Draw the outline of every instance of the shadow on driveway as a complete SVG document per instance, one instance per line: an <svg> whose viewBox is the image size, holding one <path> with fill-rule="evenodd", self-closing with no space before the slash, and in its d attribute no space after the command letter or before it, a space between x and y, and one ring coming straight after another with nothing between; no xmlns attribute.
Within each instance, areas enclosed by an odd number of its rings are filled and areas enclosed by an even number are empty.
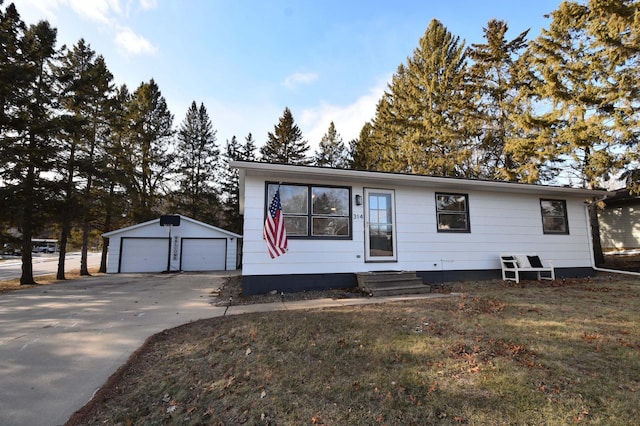
<svg viewBox="0 0 640 426"><path fill-rule="evenodd" d="M83 406L118 367L150 336L163 330L200 319L222 315L225 308L212 306L210 292L224 284L225 277L236 272L225 271L218 273L132 274L99 275L58 284L16 291L0 295L0 424L5 426L18 425L63 425L75 411Z"/></svg>

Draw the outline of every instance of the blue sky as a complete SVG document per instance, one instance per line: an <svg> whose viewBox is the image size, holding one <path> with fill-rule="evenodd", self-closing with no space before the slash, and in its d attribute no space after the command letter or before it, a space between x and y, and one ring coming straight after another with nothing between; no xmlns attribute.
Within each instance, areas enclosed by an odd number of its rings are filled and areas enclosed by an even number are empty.
<svg viewBox="0 0 640 426"><path fill-rule="evenodd" d="M24 21L29 24L45 19L58 29L58 43L71 46L83 37L97 53L104 56L117 84L126 84L131 91L152 78L157 82L174 116L174 126L180 125L192 100L207 107L220 147L234 135L241 141L251 132L260 147L286 107L290 107L295 120L314 151L332 120L345 143L357 137L363 124L373 118L376 105L397 67L411 55L432 18L440 20L451 32L470 44L483 42L483 28L492 17L509 23L509 40L530 27L529 39L535 38L550 21L542 16L558 8L561 0L454 0L390 1L220 0L16 0L16 5Z"/></svg>

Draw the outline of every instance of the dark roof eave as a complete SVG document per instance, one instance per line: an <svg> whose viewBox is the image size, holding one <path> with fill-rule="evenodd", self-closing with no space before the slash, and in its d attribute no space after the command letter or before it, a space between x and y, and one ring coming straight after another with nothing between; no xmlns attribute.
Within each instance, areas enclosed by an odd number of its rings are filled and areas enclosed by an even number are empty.
<svg viewBox="0 0 640 426"><path fill-rule="evenodd" d="M600 198L613 193L603 190L592 190L588 189L541 185L499 181L479 180L449 177L443 177L409 174L341 169L256 162L235 161L230 163L231 167L237 168L249 176L260 176L277 180L289 179L293 180L300 177L315 178L321 178L325 180L347 180L351 182L385 184L389 185L396 184L411 186L434 187L459 190L469 190L473 189L499 192L522 193L533 193L550 196L568 196L592 198Z"/></svg>

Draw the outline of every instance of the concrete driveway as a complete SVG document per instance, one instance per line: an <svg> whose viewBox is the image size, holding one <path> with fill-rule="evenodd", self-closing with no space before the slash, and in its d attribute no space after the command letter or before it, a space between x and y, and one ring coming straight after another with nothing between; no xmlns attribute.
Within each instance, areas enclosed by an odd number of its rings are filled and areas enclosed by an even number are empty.
<svg viewBox="0 0 640 426"><path fill-rule="evenodd" d="M206 273L182 273L149 275L133 274L103 275L0 295L0 426L22 425L63 425L75 411L85 405L93 395L106 381L150 335L194 320L222 315L224 308L211 306L209 293L214 289L220 287L226 274Z"/></svg>

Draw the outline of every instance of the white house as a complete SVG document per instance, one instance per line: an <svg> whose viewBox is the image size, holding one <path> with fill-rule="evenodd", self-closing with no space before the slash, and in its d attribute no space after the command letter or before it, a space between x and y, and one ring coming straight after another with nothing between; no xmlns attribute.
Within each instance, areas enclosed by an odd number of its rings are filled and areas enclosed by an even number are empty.
<svg viewBox="0 0 640 426"><path fill-rule="evenodd" d="M179 218L179 226L162 226L160 218L103 234L103 236L109 238L109 249L107 265L107 273L132 272L158 272L236 270L239 266L239 255L242 236L181 215L175 215L168 218Z"/></svg>
<svg viewBox="0 0 640 426"><path fill-rule="evenodd" d="M615 191L614 195L604 199L605 207L599 213L600 236L603 251L608 252L620 252L640 249L640 197L636 195L632 195L627 189L622 189Z"/></svg>
<svg viewBox="0 0 640 426"><path fill-rule="evenodd" d="M584 276L593 273L590 231L585 201L590 198L605 196L604 191L489 181L250 162L232 162L231 166L240 170L240 212L244 215L243 246L243 290L245 294L263 293L273 290L291 291L333 287L345 288L357 285L354 273L377 271L414 271L428 283L461 279L486 279L500 276L499 253L535 253L554 264L557 277ZM288 236L288 251L272 259L267 250L263 229L269 205L277 188L280 188L281 203Z"/></svg>

